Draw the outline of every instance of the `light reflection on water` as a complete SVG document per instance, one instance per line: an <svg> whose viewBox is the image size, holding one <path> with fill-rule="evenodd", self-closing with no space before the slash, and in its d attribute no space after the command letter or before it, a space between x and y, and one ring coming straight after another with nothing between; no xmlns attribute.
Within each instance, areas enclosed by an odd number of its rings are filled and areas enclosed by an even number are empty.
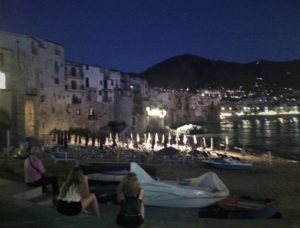
<svg viewBox="0 0 300 228"><path fill-rule="evenodd" d="M262 153L269 151L283 157L300 160L300 135L299 116L295 117L289 116L291 117L250 117L241 119L223 120L218 124L206 125L209 131L214 134L216 145L220 143L225 143L225 137L228 136L230 147L236 146L241 148L245 146L247 151Z"/></svg>

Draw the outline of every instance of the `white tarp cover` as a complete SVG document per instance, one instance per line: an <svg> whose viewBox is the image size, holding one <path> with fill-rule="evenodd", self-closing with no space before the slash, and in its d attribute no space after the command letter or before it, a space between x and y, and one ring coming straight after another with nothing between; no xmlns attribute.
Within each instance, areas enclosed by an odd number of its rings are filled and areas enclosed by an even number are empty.
<svg viewBox="0 0 300 228"><path fill-rule="evenodd" d="M230 194L228 189L215 173L209 172L199 177L186 180L184 185L176 182L169 182L157 181L152 178L136 163L132 162L130 166L130 171L135 173L138 177L141 186L145 191L144 201L145 205L157 206L166 207L205 207L215 203L225 198Z"/></svg>

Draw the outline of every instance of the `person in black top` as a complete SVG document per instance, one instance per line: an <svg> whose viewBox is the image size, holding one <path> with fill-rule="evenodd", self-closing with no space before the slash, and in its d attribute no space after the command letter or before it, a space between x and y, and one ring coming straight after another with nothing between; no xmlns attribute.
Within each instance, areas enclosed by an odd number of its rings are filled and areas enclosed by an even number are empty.
<svg viewBox="0 0 300 228"><path fill-rule="evenodd" d="M130 228L134 227L138 227L144 223L144 219L145 213L143 200L144 196L144 190L140 186L138 179L135 173L130 172L124 177L122 181L119 185L117 191L117 197L121 207L118 216L117 214L117 219L116 223L120 226Z"/></svg>

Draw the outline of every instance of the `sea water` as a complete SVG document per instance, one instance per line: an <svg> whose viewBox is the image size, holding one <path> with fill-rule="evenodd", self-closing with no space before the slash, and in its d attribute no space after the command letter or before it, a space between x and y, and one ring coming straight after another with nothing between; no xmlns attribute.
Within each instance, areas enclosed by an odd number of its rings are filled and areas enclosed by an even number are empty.
<svg viewBox="0 0 300 228"><path fill-rule="evenodd" d="M205 126L208 130L209 133L202 135L207 138L209 143L209 138L213 136L215 144L214 147L219 148L225 145L225 139L228 135L229 148L234 148L242 150L244 148L246 151L260 154L266 154L270 151L274 155L286 158L288 159L300 161L300 116L287 116L281 117L274 116L266 117L247 117L231 119L225 119L215 124L209 124Z"/></svg>

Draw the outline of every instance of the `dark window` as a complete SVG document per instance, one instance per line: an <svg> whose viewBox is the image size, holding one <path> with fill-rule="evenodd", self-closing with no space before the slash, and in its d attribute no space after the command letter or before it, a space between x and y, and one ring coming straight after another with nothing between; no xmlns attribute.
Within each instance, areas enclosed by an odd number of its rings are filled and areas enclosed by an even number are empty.
<svg viewBox="0 0 300 228"><path fill-rule="evenodd" d="M90 108L89 113L89 115L95 115L95 110L92 108Z"/></svg>
<svg viewBox="0 0 300 228"><path fill-rule="evenodd" d="M94 109L95 108L91 108L89 109L88 120L96 120L97 118L97 116Z"/></svg>
<svg viewBox="0 0 300 228"><path fill-rule="evenodd" d="M77 85L76 81L71 81L71 89L75 89L73 90L77 89Z"/></svg>
<svg viewBox="0 0 300 228"><path fill-rule="evenodd" d="M52 107L52 113L55 113L55 109L56 108Z"/></svg>
<svg viewBox="0 0 300 228"><path fill-rule="evenodd" d="M72 98L72 103L75 104L80 104L81 102L81 98L80 98L75 95L73 95Z"/></svg>
<svg viewBox="0 0 300 228"><path fill-rule="evenodd" d="M98 92L99 96L102 96L102 91L100 89Z"/></svg>
<svg viewBox="0 0 300 228"><path fill-rule="evenodd" d="M104 88L107 89L107 80L104 80Z"/></svg>
<svg viewBox="0 0 300 228"><path fill-rule="evenodd" d="M71 69L71 76L76 76L76 69L77 68L73 67Z"/></svg>
<svg viewBox="0 0 300 228"><path fill-rule="evenodd" d="M79 74L82 78L83 77L83 73L82 69L79 69Z"/></svg>
<svg viewBox="0 0 300 228"><path fill-rule="evenodd" d="M2 53L0 53L0 67L3 67L4 65L4 54Z"/></svg>
<svg viewBox="0 0 300 228"><path fill-rule="evenodd" d="M45 101L45 95L42 95L41 98L40 102L41 100L41 103Z"/></svg>
<svg viewBox="0 0 300 228"><path fill-rule="evenodd" d="M86 70L89 70L89 66L87 64L86 66Z"/></svg>
<svg viewBox="0 0 300 228"><path fill-rule="evenodd" d="M111 86L115 85L114 84L113 80L111 80Z"/></svg>
<svg viewBox="0 0 300 228"><path fill-rule="evenodd" d="M55 61L54 68L54 70L55 74L59 74L59 66L57 61Z"/></svg>
<svg viewBox="0 0 300 228"><path fill-rule="evenodd" d="M54 82L55 84L59 84L59 78L54 78Z"/></svg>
<svg viewBox="0 0 300 228"><path fill-rule="evenodd" d="M100 81L100 85L102 86L103 85L103 81L101 79Z"/></svg>
<svg viewBox="0 0 300 228"><path fill-rule="evenodd" d="M60 51L56 46L54 53L55 51L55 55L60 55L61 52Z"/></svg>
<svg viewBox="0 0 300 228"><path fill-rule="evenodd" d="M89 78L86 78L86 87L89 87Z"/></svg>

